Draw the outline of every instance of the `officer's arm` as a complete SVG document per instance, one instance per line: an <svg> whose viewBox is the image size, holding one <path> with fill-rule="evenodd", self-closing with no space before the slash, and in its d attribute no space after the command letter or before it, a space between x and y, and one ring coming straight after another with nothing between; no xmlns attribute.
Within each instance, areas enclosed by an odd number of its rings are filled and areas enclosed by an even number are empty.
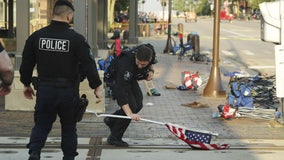
<svg viewBox="0 0 284 160"><path fill-rule="evenodd" d="M22 55L22 62L19 70L20 76L20 80L24 85L25 86L30 86L32 79L33 70L35 66L36 62L34 53L33 52L33 47L30 45L33 44L32 40L32 36L26 41L25 46Z"/></svg>
<svg viewBox="0 0 284 160"><path fill-rule="evenodd" d="M126 104L122 106L122 108L124 112L127 116L132 118L134 120L138 121L142 118L140 118L140 115L136 114L134 114L128 104Z"/></svg>
<svg viewBox="0 0 284 160"><path fill-rule="evenodd" d="M154 73L154 69L152 64L149 68L149 70L147 79L148 81L153 79Z"/></svg>
<svg viewBox="0 0 284 160"><path fill-rule="evenodd" d="M10 86L12 84L14 77L14 71L13 66L9 57L6 51L5 50L4 48L2 51L0 49L0 79L2 84L0 85Z"/></svg>
<svg viewBox="0 0 284 160"><path fill-rule="evenodd" d="M91 51L89 46L86 41L83 40L79 41L78 42L78 46L81 46L77 48L76 53L82 66L82 69L86 75L87 78L89 83L90 88L95 89L99 87L102 83L102 81L101 81L98 73L96 64L94 60L93 54Z"/></svg>

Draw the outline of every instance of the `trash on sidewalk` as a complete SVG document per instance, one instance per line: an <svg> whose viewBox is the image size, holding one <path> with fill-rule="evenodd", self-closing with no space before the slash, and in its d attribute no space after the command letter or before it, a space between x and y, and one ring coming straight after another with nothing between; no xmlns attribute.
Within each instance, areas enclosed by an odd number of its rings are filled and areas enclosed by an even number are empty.
<svg viewBox="0 0 284 160"><path fill-rule="evenodd" d="M242 72L233 72L224 74L226 76L230 76L229 86L231 90L230 94L228 94L228 104L218 106L218 112L213 113L213 118L220 117L225 119L229 119L237 117L243 117L272 120L275 119L280 116L278 116L277 108L274 104L278 102L275 94L274 80L275 76L265 77L259 75L251 77L252 76L242 76ZM260 106L256 107L256 102Z"/></svg>
<svg viewBox="0 0 284 160"><path fill-rule="evenodd" d="M250 118L268 120L274 120L281 117L281 112L277 111L274 110L276 109L271 109L255 108L241 107L237 108L233 108L228 104L224 105L220 105L216 108L218 108L218 111L214 112L212 115L213 118L216 118L221 117L225 119L240 118Z"/></svg>
<svg viewBox="0 0 284 160"><path fill-rule="evenodd" d="M230 104L224 104L226 105L221 105L217 106L218 110L218 111L213 113L212 116L214 118L223 117L221 118L228 119L233 119L231 118L239 117L240 116L238 112L237 111L239 110L231 107L230 108Z"/></svg>
<svg viewBox="0 0 284 160"><path fill-rule="evenodd" d="M195 101L191 103L181 104L183 106L195 108L201 108L210 107L208 105L200 103L200 102Z"/></svg>
<svg viewBox="0 0 284 160"><path fill-rule="evenodd" d="M176 89L176 85L171 82L167 84L164 86L166 89Z"/></svg>
<svg viewBox="0 0 284 160"><path fill-rule="evenodd" d="M270 108L274 109L278 108L279 102L280 104L279 98L276 97L276 92L275 75L269 76L266 74L259 73L258 75L254 76L250 76L244 73L238 72L232 72L230 73L223 74L230 77L229 86L231 89L230 100L230 104L234 106L252 107L260 107L265 109L269 109Z"/></svg>
<svg viewBox="0 0 284 160"><path fill-rule="evenodd" d="M218 134L219 133L202 130L190 130L182 126L176 124L168 123L161 122L142 118L139 120L143 121L157 124L161 125L165 125L176 137L182 140L190 146L191 148L203 150L219 150L228 149L230 146L227 144L211 144L210 145L212 136L218 136ZM91 112L93 113L98 117L109 117L127 119L132 119L131 117L127 116L116 115L108 114L98 114L95 112Z"/></svg>
<svg viewBox="0 0 284 160"><path fill-rule="evenodd" d="M177 87L177 89L182 90L197 90L200 85L202 84L202 80L200 76L199 77L199 73L197 72L183 71L181 74L181 81L182 85Z"/></svg>

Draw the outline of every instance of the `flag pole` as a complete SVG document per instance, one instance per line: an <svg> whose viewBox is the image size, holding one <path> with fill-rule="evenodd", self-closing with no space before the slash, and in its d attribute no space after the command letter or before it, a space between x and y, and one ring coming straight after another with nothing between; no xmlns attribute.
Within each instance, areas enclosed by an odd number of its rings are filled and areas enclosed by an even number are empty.
<svg viewBox="0 0 284 160"><path fill-rule="evenodd" d="M96 112L92 111L86 111L90 113L94 113L96 116L97 117L108 117L119 118L128 119L132 119L131 117L127 116L118 115L106 114L97 114ZM220 135L219 134L215 132L205 130L193 129L189 129L196 132L199 132L209 134L216 136ZM142 121L153 123L162 125L166 125L166 123L165 122L161 122L147 119L143 118L139 119Z"/></svg>
<svg viewBox="0 0 284 160"><path fill-rule="evenodd" d="M96 112L90 111L90 113L94 113L97 117L109 117L118 118L129 119L133 119L131 117L127 116L118 115L106 114L97 114ZM162 125L165 125L165 123L157 121L147 119L141 118L140 120L142 121L149 122Z"/></svg>

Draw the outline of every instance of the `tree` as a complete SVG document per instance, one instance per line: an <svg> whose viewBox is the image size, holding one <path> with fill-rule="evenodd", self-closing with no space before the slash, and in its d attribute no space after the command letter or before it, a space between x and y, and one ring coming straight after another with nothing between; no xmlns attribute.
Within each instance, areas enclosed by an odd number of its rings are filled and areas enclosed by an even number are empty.
<svg viewBox="0 0 284 160"><path fill-rule="evenodd" d="M172 5L172 9L180 12L185 12L186 10L185 4L185 0L174 0Z"/></svg>
<svg viewBox="0 0 284 160"><path fill-rule="evenodd" d="M129 6L129 0L108 0L108 21L110 25L114 23L114 16L122 11L128 10Z"/></svg>
<svg viewBox="0 0 284 160"><path fill-rule="evenodd" d="M115 12L119 12L128 10L129 6L129 0L117 0L115 6L115 10L114 8Z"/></svg>
<svg viewBox="0 0 284 160"><path fill-rule="evenodd" d="M210 15L211 14L210 5L208 2L208 0L200 0L198 5L196 9L196 13L199 15Z"/></svg>
<svg viewBox="0 0 284 160"><path fill-rule="evenodd" d="M252 0L247 2L250 4L248 4L251 8L252 9L259 9L259 4L263 2L271 2L276 0Z"/></svg>
<svg viewBox="0 0 284 160"><path fill-rule="evenodd" d="M194 11L195 10L195 6L193 2L193 0L173 0L172 9L177 11L180 12Z"/></svg>

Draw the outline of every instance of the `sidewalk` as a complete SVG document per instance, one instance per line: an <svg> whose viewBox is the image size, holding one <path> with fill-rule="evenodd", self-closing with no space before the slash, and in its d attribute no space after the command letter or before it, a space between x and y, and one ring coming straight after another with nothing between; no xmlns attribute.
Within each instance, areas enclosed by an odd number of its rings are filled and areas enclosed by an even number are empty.
<svg viewBox="0 0 284 160"><path fill-rule="evenodd" d="M205 85L201 86L197 91L182 91L175 89L166 89L164 86L171 83L177 86L181 85L180 77L182 71L188 71L199 72L203 80L206 81L210 75L211 64L202 64L194 63L185 58L179 62L177 56L162 53L166 44L166 36L159 36L157 37L146 37L138 38L143 42L151 43L155 48L157 52L158 64L155 65L155 76L154 83L156 88L161 94L161 96L148 96L143 83L141 82L141 87L144 94L144 107L139 114L144 118L162 122L168 122L185 126L190 129L199 129L211 131L219 133L219 136L214 139L215 142L226 143L230 143L234 146L249 146L254 142L265 145L276 146L280 139L284 139L284 126L279 124L273 120L264 120L249 118L238 118L230 120L225 120L221 118L212 118L212 113L217 111L217 106L226 103L226 98L210 98L202 96ZM100 149L100 157L94 158L104 160L113 159L113 156L120 155L124 155L121 159L152 159L159 160L159 158L169 159L185 159L189 157L196 160L195 154L202 156L203 152L188 150L184 142L177 139L165 126L146 122L132 122L124 135L125 140L131 145L130 149L118 149L109 146L103 149L93 144L95 143L103 145L110 132L103 122L103 118L97 118L94 114L86 113L82 122L78 123L79 148L80 156L76 159L86 159L86 155L91 153L95 154L96 149ZM33 113L20 111L4 111L1 108L0 115L0 137L2 137L0 144L0 160L9 159L5 156L19 155L19 157L27 157L27 149L23 147L26 143L33 125ZM222 84L224 90L229 91L227 86L229 78L223 76L223 72L231 72L241 70L234 65L227 63L220 63ZM44 159L48 159L48 156L55 157L61 157L61 153L57 144L47 149ZM111 113L118 108L116 102L110 98L106 98L106 113ZM60 136L61 132L59 121L57 120L49 136L52 139ZM180 104L191 103L195 101L207 106L205 107L185 107ZM146 149L160 145L164 143L167 149ZM105 50L99 50L99 56L104 57L106 53ZM228 159L228 157L217 156L217 158L212 157L211 160L220 159ZM184 147L185 149L181 150L171 149L171 147L176 148ZM250 154L239 151L244 157ZM16 141L5 141L2 139L11 139ZM145 152L149 152L150 157L146 156ZM144 150L138 145L147 147ZM244 72L250 73L252 71L244 70ZM15 147L18 151L13 151ZM249 159L256 160L256 158L250 158ZM280 146L284 146L282 142ZM156 155L160 155L158 159ZM177 154L181 152L184 154ZM182 156L180 158L176 155ZM174 155L175 157L169 158Z"/></svg>

